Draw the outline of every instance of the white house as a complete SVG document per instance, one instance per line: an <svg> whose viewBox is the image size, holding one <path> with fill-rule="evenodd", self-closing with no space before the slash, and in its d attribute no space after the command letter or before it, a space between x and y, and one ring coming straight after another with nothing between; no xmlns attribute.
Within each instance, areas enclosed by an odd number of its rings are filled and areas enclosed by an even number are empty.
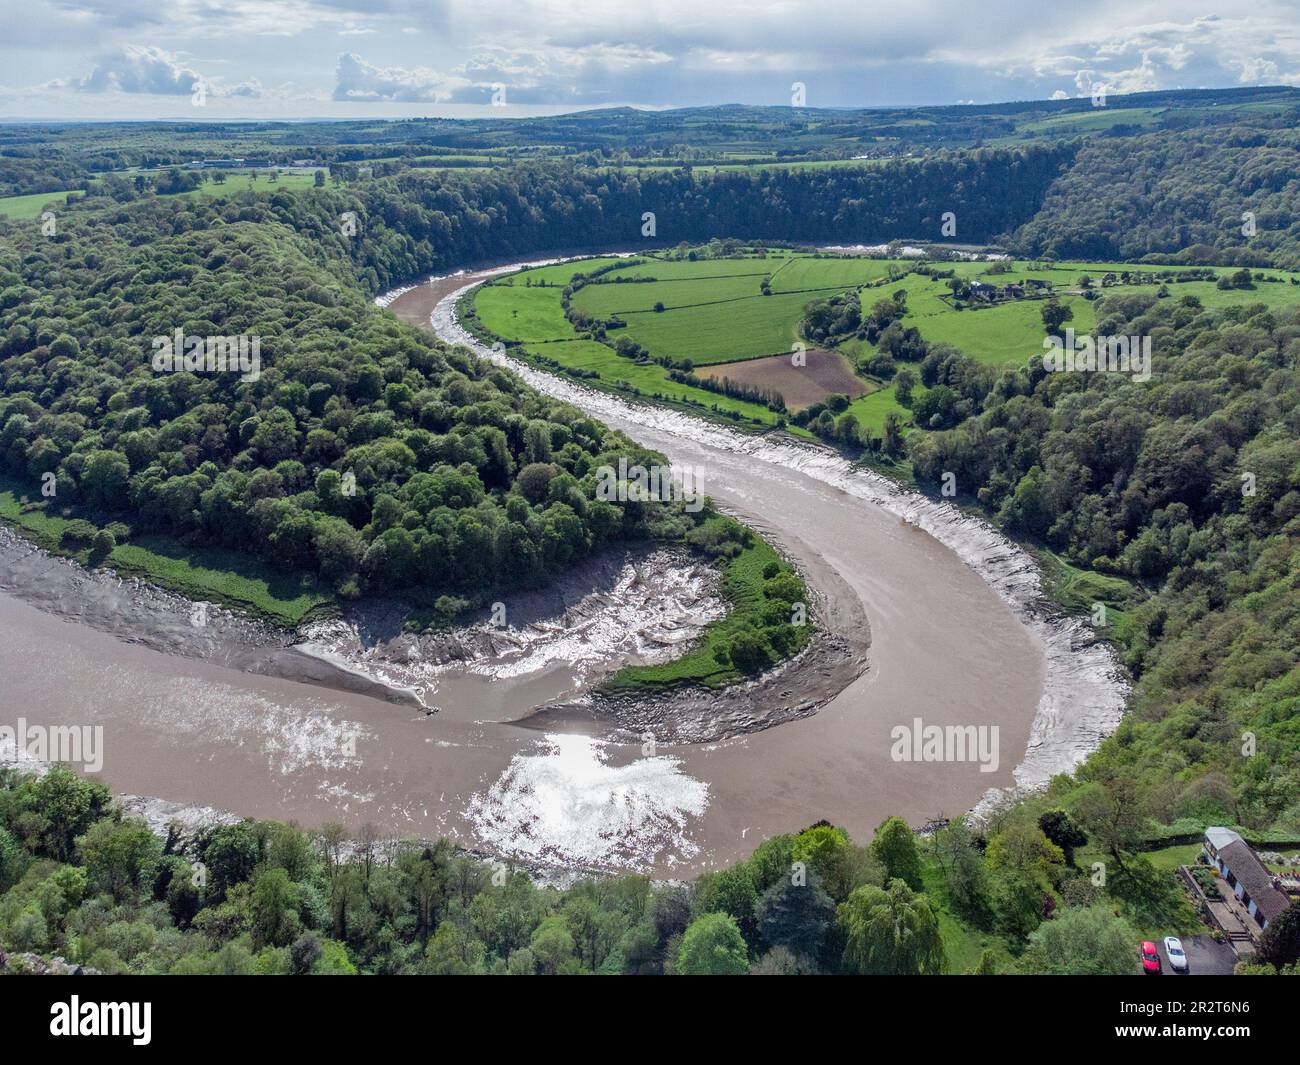
<svg viewBox="0 0 1300 1065"><path fill-rule="evenodd" d="M1266 928L1270 921L1287 909L1291 900L1277 887L1276 877L1265 868L1249 845L1235 831L1222 827L1210 827L1205 830L1203 848L1210 860L1218 869L1261 929Z"/></svg>

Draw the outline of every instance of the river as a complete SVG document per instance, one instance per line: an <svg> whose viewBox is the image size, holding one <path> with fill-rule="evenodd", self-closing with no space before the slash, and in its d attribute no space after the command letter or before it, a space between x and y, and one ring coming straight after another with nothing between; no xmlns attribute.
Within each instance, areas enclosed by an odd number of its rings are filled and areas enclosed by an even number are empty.
<svg viewBox="0 0 1300 1065"><path fill-rule="evenodd" d="M644 444L700 471L704 490L725 509L761 529L797 564L817 593L817 612L826 627L869 635L868 669L814 714L759 732L698 744L608 743L569 727L569 732L542 732L516 724L543 702L582 688L583 679L561 663L514 675L465 673L437 694L441 712L430 717L419 708L124 642L94 627L36 609L13 595L0 594L0 723L22 714L31 723L102 723L106 737L105 776L116 790L311 825L334 819L353 829L368 821L392 836L453 836L467 846L566 867L629 868L678 877L742 858L764 837L829 819L863 841L891 813L917 824L994 801L992 790L1036 786L1073 765L1119 722L1126 690L1113 656L1079 621L1057 617L1042 601L1033 562L991 528L945 505L912 495L820 448L748 435L683 414L633 403L512 363L536 387L574 403ZM993 760L899 761L891 731L919 720L926 726L974 726L997 738ZM496 270L433 280L383 300L397 315L461 344L469 339L454 321L455 295Z"/></svg>

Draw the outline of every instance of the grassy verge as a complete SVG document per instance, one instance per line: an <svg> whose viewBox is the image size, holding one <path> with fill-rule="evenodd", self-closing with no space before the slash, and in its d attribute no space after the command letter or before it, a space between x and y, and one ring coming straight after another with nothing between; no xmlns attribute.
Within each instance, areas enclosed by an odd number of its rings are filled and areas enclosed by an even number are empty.
<svg viewBox="0 0 1300 1065"><path fill-rule="evenodd" d="M1145 593L1138 585L1123 577L1105 574L1075 566L1046 548L1027 545L1038 561L1043 577L1044 592L1070 613L1094 615L1094 624L1105 637L1125 645L1129 622L1129 610L1140 602Z"/></svg>
<svg viewBox="0 0 1300 1065"><path fill-rule="evenodd" d="M92 536L82 534L89 523L50 513L46 500L32 497L19 482L0 476L0 519L43 549L89 566L106 566L125 576L136 576L191 599L216 603L280 625L295 626L312 614L323 612L334 604L334 594L310 577L276 571L243 553L217 548L193 548L162 536L133 537L127 542L119 543L106 555L94 553L89 545Z"/></svg>
<svg viewBox="0 0 1300 1065"><path fill-rule="evenodd" d="M791 565L780 558L774 549L754 533L746 546L723 564L722 593L729 606L728 614L707 626L698 641L685 655L660 665L626 667L603 685L611 693L668 689L683 686L720 687L797 653L811 639L812 623L790 624L797 604L802 604L807 615L807 590ZM709 522L727 522L731 519L715 518Z"/></svg>

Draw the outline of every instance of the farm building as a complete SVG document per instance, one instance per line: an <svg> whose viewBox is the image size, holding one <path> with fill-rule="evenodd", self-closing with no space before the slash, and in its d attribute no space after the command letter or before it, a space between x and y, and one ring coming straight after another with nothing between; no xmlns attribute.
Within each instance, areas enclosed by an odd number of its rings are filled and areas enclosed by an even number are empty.
<svg viewBox="0 0 1300 1065"><path fill-rule="evenodd" d="M1210 860L1218 869L1255 922L1262 929L1287 908L1291 901L1278 886L1276 877L1262 864L1252 848L1234 831L1221 827L1210 827L1205 830L1203 847Z"/></svg>

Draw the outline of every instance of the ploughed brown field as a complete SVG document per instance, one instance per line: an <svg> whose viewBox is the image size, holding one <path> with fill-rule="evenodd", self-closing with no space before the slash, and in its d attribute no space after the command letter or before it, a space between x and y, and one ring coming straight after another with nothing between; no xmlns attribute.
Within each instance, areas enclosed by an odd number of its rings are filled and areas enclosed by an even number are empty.
<svg viewBox="0 0 1300 1065"><path fill-rule="evenodd" d="M788 410L794 412L837 393L855 398L870 391L867 383L855 375L847 359L838 353L822 349L809 349L806 353L806 363L802 366L792 365L792 355L785 354L727 363L696 367L694 374L721 382L723 378L745 386L773 390L782 394Z"/></svg>

